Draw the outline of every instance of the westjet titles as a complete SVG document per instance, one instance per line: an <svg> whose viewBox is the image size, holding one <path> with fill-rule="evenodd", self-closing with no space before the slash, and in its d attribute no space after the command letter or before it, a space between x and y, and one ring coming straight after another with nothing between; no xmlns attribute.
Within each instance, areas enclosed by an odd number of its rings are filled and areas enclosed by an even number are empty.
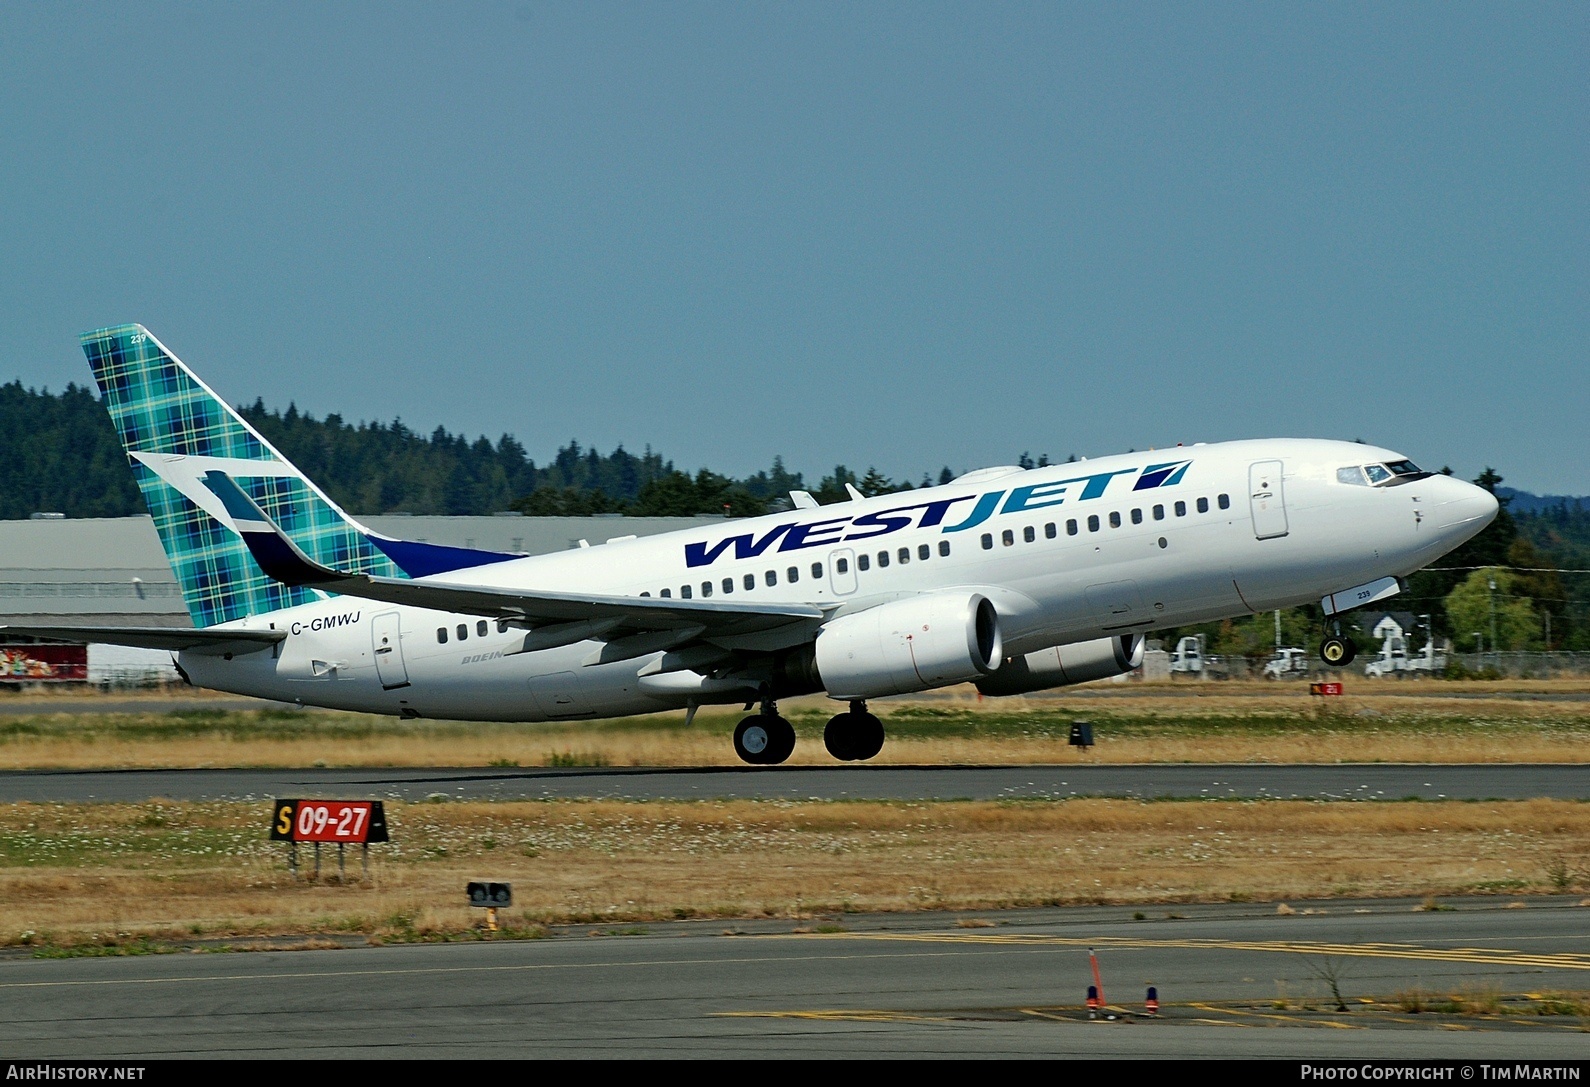
<svg viewBox="0 0 1590 1087"><path fill-rule="evenodd" d="M778 541L778 553L870 539L912 527L922 529L942 526L943 533L967 531L984 523L998 510L999 515L1021 513L1062 504L1068 500L1083 501L1101 498L1115 477L1138 474L1134 492L1180 484L1192 461L1179 461L1084 475L1056 481L910 504L856 517L845 516L806 523L788 523L775 526L759 538L749 533L728 537L711 544L701 541L684 544L687 568L712 565L733 546L734 559L757 558ZM953 506L975 499L975 504L964 519L955 524L943 525ZM1068 489L1081 483L1080 492L1068 495ZM862 530L846 533L847 527Z"/></svg>

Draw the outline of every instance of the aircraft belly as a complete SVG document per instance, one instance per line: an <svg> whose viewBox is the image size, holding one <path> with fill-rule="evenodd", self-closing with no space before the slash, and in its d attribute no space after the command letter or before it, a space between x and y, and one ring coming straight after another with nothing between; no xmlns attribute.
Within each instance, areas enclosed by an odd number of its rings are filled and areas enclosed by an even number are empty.
<svg viewBox="0 0 1590 1087"><path fill-rule="evenodd" d="M1061 560L1062 572L1051 571L1023 587L1042 604L1040 629L1005 630L1007 651L1014 652L1028 645L1040 649L1049 645L1246 613L1233 581L1232 569L1212 533L1191 541L1185 534L1168 548L1158 547L1158 534L1136 534L1115 540L1111 548L1118 556L1130 550L1137 555L1124 561L1104 561L1110 554L1097 548L1075 548Z"/></svg>
<svg viewBox="0 0 1590 1087"><path fill-rule="evenodd" d="M1379 544L1395 535L1373 515L1352 521L1334 516L1329 509L1303 509L1294 511L1291 535L1281 539L1249 540L1235 550L1234 573L1246 610L1258 612L1315 602L1324 594L1346 585L1357 584L1385 574L1392 553L1383 554Z"/></svg>

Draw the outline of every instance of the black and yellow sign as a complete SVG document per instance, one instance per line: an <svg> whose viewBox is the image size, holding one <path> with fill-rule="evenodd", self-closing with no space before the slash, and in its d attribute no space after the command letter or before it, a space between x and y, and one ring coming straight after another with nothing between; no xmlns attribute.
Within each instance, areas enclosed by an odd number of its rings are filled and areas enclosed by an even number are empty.
<svg viewBox="0 0 1590 1087"><path fill-rule="evenodd" d="M297 842L363 843L383 843L389 841L382 800L349 801L282 799L274 802L270 835L270 840Z"/></svg>

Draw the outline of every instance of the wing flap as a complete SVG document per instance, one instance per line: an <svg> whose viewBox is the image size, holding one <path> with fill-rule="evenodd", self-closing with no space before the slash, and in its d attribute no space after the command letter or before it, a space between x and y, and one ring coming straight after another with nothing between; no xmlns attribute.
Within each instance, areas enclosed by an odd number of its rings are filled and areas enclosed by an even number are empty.
<svg viewBox="0 0 1590 1087"><path fill-rule="evenodd" d="M304 554L228 475L213 470L204 481L222 502L252 556L267 575L286 584L381 601L532 624L617 622L609 629L636 632L697 628L705 638L750 634L804 620L821 621L826 614L819 608L801 604L750 604L549 592L484 585L467 585L346 573L323 566Z"/></svg>

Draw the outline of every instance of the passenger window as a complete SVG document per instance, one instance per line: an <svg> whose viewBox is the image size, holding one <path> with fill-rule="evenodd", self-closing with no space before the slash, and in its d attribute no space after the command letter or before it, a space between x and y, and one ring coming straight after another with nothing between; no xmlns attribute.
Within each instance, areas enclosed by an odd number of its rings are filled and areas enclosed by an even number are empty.
<svg viewBox="0 0 1590 1087"><path fill-rule="evenodd" d="M813 563L811 566L811 576L815 579L820 579L823 575L822 563Z"/></svg>
<svg viewBox="0 0 1590 1087"><path fill-rule="evenodd" d="M731 594L734 590L734 581L732 577L727 577L722 580L722 590L724 594Z"/></svg>
<svg viewBox="0 0 1590 1087"><path fill-rule="evenodd" d="M439 644L446 644L448 641L448 633L446 627L442 627L437 629L437 639Z"/></svg>
<svg viewBox="0 0 1590 1087"><path fill-rule="evenodd" d="M931 549L929 545L925 544L918 545L918 558L925 561L931 557Z"/></svg>
<svg viewBox="0 0 1590 1087"><path fill-rule="evenodd" d="M456 636L459 641L467 640L468 635L468 629L467 624L461 623L456 626Z"/></svg>
<svg viewBox="0 0 1590 1087"><path fill-rule="evenodd" d="M948 541L940 541L938 546L940 557L947 557L951 554L950 544Z"/></svg>
<svg viewBox="0 0 1590 1087"><path fill-rule="evenodd" d="M1087 527L1090 532L1096 532L1100 530L1100 518L1096 515L1090 515L1087 520Z"/></svg>
<svg viewBox="0 0 1590 1087"><path fill-rule="evenodd" d="M1035 541L1036 537L1036 529L1032 526L1026 526L1023 530L1023 534L1024 542L1031 543Z"/></svg>
<svg viewBox="0 0 1590 1087"><path fill-rule="evenodd" d="M1156 504L1153 508L1153 518L1156 520L1161 520L1165 519L1165 507L1161 504Z"/></svg>
<svg viewBox="0 0 1590 1087"><path fill-rule="evenodd" d="M1014 534L1012 530L1006 528L1001 535L1001 541L1004 546L1012 546L1014 542Z"/></svg>
<svg viewBox="0 0 1590 1087"><path fill-rule="evenodd" d="M870 556L865 553L859 555L857 561L858 571L867 571L870 567Z"/></svg>
<svg viewBox="0 0 1590 1087"><path fill-rule="evenodd" d="M751 590L755 588L756 580L755 575L751 573L746 573L743 578L743 583L746 590Z"/></svg>
<svg viewBox="0 0 1590 1087"><path fill-rule="evenodd" d="M767 570L764 575L764 581L767 586L776 586L778 582L776 570Z"/></svg>
<svg viewBox="0 0 1590 1087"><path fill-rule="evenodd" d="M486 620L478 620L476 626L476 634L480 637L485 637L488 632L488 624Z"/></svg>
<svg viewBox="0 0 1590 1087"><path fill-rule="evenodd" d="M836 560L836 571L840 574L844 574L848 573L849 564L848 559L842 557Z"/></svg>
<svg viewBox="0 0 1590 1087"><path fill-rule="evenodd" d="M680 595L681 599L691 599L693 594L691 586L687 584L681 587Z"/></svg>
<svg viewBox="0 0 1590 1087"><path fill-rule="evenodd" d="M1199 513L1207 513L1209 510L1209 500L1205 497L1200 497L1197 501L1197 509Z"/></svg>
<svg viewBox="0 0 1590 1087"><path fill-rule="evenodd" d="M1176 501L1174 508L1175 516L1180 517L1186 516L1187 510L1186 503L1183 501Z"/></svg>
<svg viewBox="0 0 1590 1087"><path fill-rule="evenodd" d="M1045 537L1049 539L1054 539L1057 535L1057 527L1055 523L1051 522L1045 524Z"/></svg>
<svg viewBox="0 0 1590 1087"><path fill-rule="evenodd" d="M909 564L911 557L911 553L909 547L902 547L898 549L896 558L899 564Z"/></svg>
<svg viewBox="0 0 1590 1087"><path fill-rule="evenodd" d="M663 598L671 598L671 589L668 588L664 588L660 590L659 596Z"/></svg>
<svg viewBox="0 0 1590 1087"><path fill-rule="evenodd" d="M980 540L983 549L987 550L993 548L993 539L991 534L985 533L981 535Z"/></svg>
<svg viewBox="0 0 1590 1087"><path fill-rule="evenodd" d="M1117 528L1121 527L1122 521L1119 511L1112 511L1109 515L1109 523L1112 528Z"/></svg>
<svg viewBox="0 0 1590 1087"><path fill-rule="evenodd" d="M1141 524L1143 520L1142 510L1139 508L1134 508L1131 512L1131 520L1133 524Z"/></svg>
<svg viewBox="0 0 1590 1087"><path fill-rule="evenodd" d="M1230 498L1228 494L1223 493L1218 496L1218 505L1221 510L1230 509Z"/></svg>
<svg viewBox="0 0 1590 1087"><path fill-rule="evenodd" d="M1073 519L1068 519L1066 523L1066 530L1068 535L1074 536L1078 534L1079 528L1077 520Z"/></svg>
<svg viewBox="0 0 1590 1087"><path fill-rule="evenodd" d="M877 553L877 564L880 569L890 566L890 557L888 551L881 551Z"/></svg>
<svg viewBox="0 0 1590 1087"><path fill-rule="evenodd" d="M799 571L797 567L792 566L787 569L787 581L792 584L799 582Z"/></svg>
<svg viewBox="0 0 1590 1087"><path fill-rule="evenodd" d="M708 598L712 596L713 585L711 581L704 581L701 585L701 594L703 598Z"/></svg>

